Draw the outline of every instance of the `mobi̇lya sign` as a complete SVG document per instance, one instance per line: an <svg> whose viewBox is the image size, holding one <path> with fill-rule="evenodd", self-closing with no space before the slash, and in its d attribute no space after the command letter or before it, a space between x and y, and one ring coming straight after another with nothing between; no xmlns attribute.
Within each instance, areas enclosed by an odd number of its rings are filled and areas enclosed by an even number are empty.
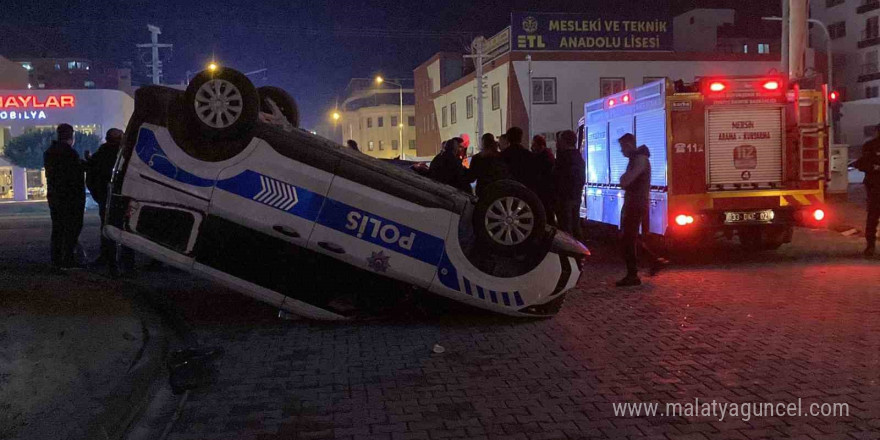
<svg viewBox="0 0 880 440"><path fill-rule="evenodd" d="M76 107L76 100L74 95L48 95L44 96L30 95L0 95L0 120L38 120L47 119L46 111L55 109L72 108Z"/></svg>
<svg viewBox="0 0 880 440"><path fill-rule="evenodd" d="M604 15L600 13L531 13L526 12L511 14L512 50L526 51L672 51L672 22L667 16L645 17L623 17Z"/></svg>

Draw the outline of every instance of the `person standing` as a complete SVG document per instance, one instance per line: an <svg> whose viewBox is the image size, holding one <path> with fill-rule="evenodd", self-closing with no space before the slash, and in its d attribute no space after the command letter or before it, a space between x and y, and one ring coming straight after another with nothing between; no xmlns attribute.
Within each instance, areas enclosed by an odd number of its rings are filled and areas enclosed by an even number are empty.
<svg viewBox="0 0 880 440"><path fill-rule="evenodd" d="M86 185L92 197L98 205L98 210L101 222L101 242L99 258L93 262L91 266L107 266L112 273L116 273L116 244L102 233L105 222L105 216L109 192L109 186L112 176L113 169L119 152L123 136L123 131L112 127L105 135L106 142L86 161Z"/></svg>
<svg viewBox="0 0 880 440"><path fill-rule="evenodd" d="M637 248L639 247L639 230L648 215L648 210L650 193L651 165L649 160L650 154L648 148L644 145L637 147L634 135L627 133L618 139L622 154L629 159L625 173L620 177L620 186L625 190L624 204L621 215L622 243L627 272L625 277L616 283L617 287L636 286L641 284L638 272Z"/></svg>
<svg viewBox="0 0 880 440"><path fill-rule="evenodd" d="M551 225L556 225L555 216L555 200L553 174L553 170L556 159L552 151L547 146L545 137L541 135L535 135L532 140L531 151L535 156L536 162L537 174L535 178L539 197L544 205L547 216L548 223Z"/></svg>
<svg viewBox="0 0 880 440"><path fill-rule="evenodd" d="M360 152L358 145L356 141L352 139L348 139L346 143L348 147L352 150L356 152Z"/></svg>
<svg viewBox="0 0 880 440"><path fill-rule="evenodd" d="M867 213L865 233L866 243L864 254L865 258L874 258L876 251L876 237L878 225L880 221L880 126L878 126L878 135L864 144L860 158L854 164L856 168L865 173L864 182L867 198Z"/></svg>
<svg viewBox="0 0 880 440"><path fill-rule="evenodd" d="M454 187L462 191L472 194L472 190L465 176L466 171L460 158L461 142L461 138L453 138L446 141L443 145L443 149L431 162L428 173L428 177L434 180Z"/></svg>
<svg viewBox="0 0 880 440"><path fill-rule="evenodd" d="M523 137L523 130L518 127L512 127L507 131L506 135L509 146L501 152L501 156L505 163L510 173L510 177L514 180L525 186L537 195L539 194L537 186L537 162L535 159L535 155L522 145Z"/></svg>
<svg viewBox="0 0 880 440"><path fill-rule="evenodd" d="M507 138L507 134L502 134L497 139L498 143L499 151L503 152L505 150L510 146L510 144Z"/></svg>
<svg viewBox="0 0 880 440"><path fill-rule="evenodd" d="M468 182L476 181L476 194L478 198L483 196L486 187L492 183L499 180L505 179L508 175L506 166L503 161L499 149L499 144L495 140L494 135L490 133L485 133L481 139L481 151L472 157L470 165L466 173Z"/></svg>
<svg viewBox="0 0 880 440"><path fill-rule="evenodd" d="M47 196L52 224L51 241L51 261L53 268L61 270L77 267L74 256L74 252L83 224L83 217L85 205L85 188L83 164L78 154L74 149L74 128L68 124L61 124L56 128L57 138L44 153L44 165L47 181Z"/></svg>
<svg viewBox="0 0 880 440"><path fill-rule="evenodd" d="M576 134L570 130L564 130L557 136L557 156L552 174L556 193L556 200L555 209L559 229L571 234L577 239L583 241L580 220L580 207L582 203L582 196L585 183L585 162L576 145L577 139Z"/></svg>

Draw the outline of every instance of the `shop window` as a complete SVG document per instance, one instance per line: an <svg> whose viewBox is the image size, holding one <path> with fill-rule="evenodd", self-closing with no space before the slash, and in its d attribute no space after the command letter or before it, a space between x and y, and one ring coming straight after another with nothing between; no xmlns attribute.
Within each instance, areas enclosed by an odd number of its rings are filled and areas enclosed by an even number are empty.
<svg viewBox="0 0 880 440"><path fill-rule="evenodd" d="M626 89L625 82L625 78L600 78L600 96L603 97L615 94L622 91Z"/></svg>
<svg viewBox="0 0 880 440"><path fill-rule="evenodd" d="M500 108L500 85L501 84L497 83L492 85L491 90L491 100L492 110L496 110Z"/></svg>
<svg viewBox="0 0 880 440"><path fill-rule="evenodd" d="M457 122L457 114L456 107L457 107L455 102L453 102L450 106L450 123L452 124L456 124Z"/></svg>
<svg viewBox="0 0 880 440"><path fill-rule="evenodd" d="M556 104L556 78L532 78L532 102L535 104Z"/></svg>
<svg viewBox="0 0 880 440"><path fill-rule="evenodd" d="M416 149L416 141L411 139L411 140L408 141L408 148L411 149Z"/></svg>
<svg viewBox="0 0 880 440"><path fill-rule="evenodd" d="M391 146L392 150L397 150L399 149L399 145L398 140L392 140L391 142Z"/></svg>
<svg viewBox="0 0 880 440"><path fill-rule="evenodd" d="M473 118L474 104L474 99L473 95L468 95L466 98L466 118L469 119Z"/></svg>

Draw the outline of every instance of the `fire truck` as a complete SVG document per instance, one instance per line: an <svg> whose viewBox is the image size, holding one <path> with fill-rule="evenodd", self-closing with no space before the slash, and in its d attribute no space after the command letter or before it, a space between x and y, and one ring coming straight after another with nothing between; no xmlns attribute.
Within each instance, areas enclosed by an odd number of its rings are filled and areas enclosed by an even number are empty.
<svg viewBox="0 0 880 440"><path fill-rule="evenodd" d="M622 155L617 139L627 132L635 135L638 145L646 145L650 152L651 174L650 214L646 232L663 236L671 247L710 240L722 236L732 239L735 235L744 246L754 249L775 249L791 240L794 226L823 227L827 221L824 200L828 131L826 125L826 87L816 90L801 89L798 85L789 86L783 77L703 77L690 86L661 80L586 103L579 132L586 162L586 183L581 216L590 221L619 226L624 197L619 182L629 160Z"/></svg>

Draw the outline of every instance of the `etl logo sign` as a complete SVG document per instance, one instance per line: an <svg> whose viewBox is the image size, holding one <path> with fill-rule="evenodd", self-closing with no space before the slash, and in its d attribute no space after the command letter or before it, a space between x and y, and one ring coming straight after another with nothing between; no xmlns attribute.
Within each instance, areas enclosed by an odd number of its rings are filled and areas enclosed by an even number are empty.
<svg viewBox="0 0 880 440"><path fill-rule="evenodd" d="M47 114L41 109L72 108L76 107L75 95L51 95L44 97L39 97L35 95L8 95L6 96L0 96L0 120L32 120L47 119Z"/></svg>

